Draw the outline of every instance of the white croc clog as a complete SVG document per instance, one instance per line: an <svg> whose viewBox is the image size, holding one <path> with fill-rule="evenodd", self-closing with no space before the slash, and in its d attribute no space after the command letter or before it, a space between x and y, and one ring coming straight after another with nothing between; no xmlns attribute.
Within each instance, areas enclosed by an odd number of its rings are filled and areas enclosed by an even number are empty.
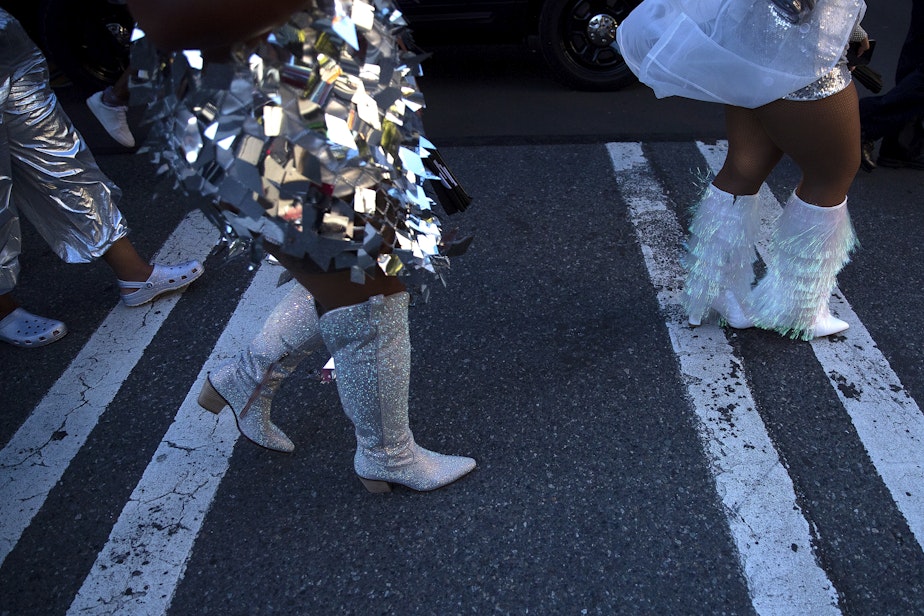
<svg viewBox="0 0 924 616"><path fill-rule="evenodd" d="M179 290L187 286L201 276L204 271L203 267L198 261L195 260L170 266L155 264L153 272L145 282L139 282L118 280L118 284L121 289L137 289L132 292L121 295L121 300L126 306L133 307L141 305L151 301L160 295L165 293Z"/></svg>
<svg viewBox="0 0 924 616"><path fill-rule="evenodd" d="M16 308L14 311L0 321L0 340L21 348L40 347L56 341L67 333L66 325L60 321L39 316L31 313L22 308Z"/></svg>

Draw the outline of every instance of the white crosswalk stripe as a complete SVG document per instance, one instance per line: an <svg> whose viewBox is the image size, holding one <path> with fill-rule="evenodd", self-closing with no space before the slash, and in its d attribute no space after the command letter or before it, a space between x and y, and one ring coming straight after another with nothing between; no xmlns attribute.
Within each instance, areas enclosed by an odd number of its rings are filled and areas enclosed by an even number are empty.
<svg viewBox="0 0 924 616"><path fill-rule="evenodd" d="M116 523L106 544L67 614L162 614L169 605L197 536L209 510L216 491L227 469L234 445L239 435L232 413L227 410L217 416L198 407L197 397L208 373L248 343L262 323L263 318L283 297L289 289L276 287L282 267L264 263L257 272L193 386Z"/></svg>
<svg viewBox="0 0 924 616"><path fill-rule="evenodd" d="M608 144L620 191L627 203L643 249L652 283L655 287L688 392L699 420L699 427L712 467L718 492L724 507L757 613L799 616L806 614L838 614L836 590L814 558L809 524L800 513L791 481L767 433L747 385L744 365L735 357L723 331L713 325L690 329L679 306L678 290L683 287L678 247L682 232L674 214L663 203L664 192L653 175L637 143Z"/></svg>
<svg viewBox="0 0 924 616"><path fill-rule="evenodd" d="M844 343L833 344L826 340L815 340L811 342L814 353L849 415L872 461L906 520L919 545L924 547L924 431L924 413L908 394L871 336L841 292L836 288L830 304L834 314L851 325L842 336ZM724 148L699 143L698 147L713 170L718 170L724 157ZM762 200L764 221L779 214L781 206L765 186ZM759 252L765 257L765 245L760 245Z"/></svg>
<svg viewBox="0 0 924 616"><path fill-rule="evenodd" d="M117 305L68 368L0 453L0 502L5 504L0 521L0 565L3 562L91 432L129 374L180 298L180 294L170 294L149 305L133 308ZM192 259L205 260L218 235L214 228L200 212L194 212L183 221L155 257L155 261L174 262Z"/></svg>

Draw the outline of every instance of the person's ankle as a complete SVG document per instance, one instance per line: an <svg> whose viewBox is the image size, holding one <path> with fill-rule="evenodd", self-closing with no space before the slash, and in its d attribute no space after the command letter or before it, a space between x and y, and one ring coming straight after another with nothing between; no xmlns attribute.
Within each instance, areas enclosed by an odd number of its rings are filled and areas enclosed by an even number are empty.
<svg viewBox="0 0 924 616"><path fill-rule="evenodd" d="M17 308L19 307L19 303L9 294L0 295L0 319L4 318L13 312Z"/></svg>
<svg viewBox="0 0 924 616"><path fill-rule="evenodd" d="M110 107L117 107L126 106L126 102L120 99L115 95L112 87L108 85L108 87L104 89L101 98L102 102L106 105Z"/></svg>
<svg viewBox="0 0 924 616"><path fill-rule="evenodd" d="M145 268L137 268L133 270L130 275L124 276L120 276L119 279L128 282L144 282L148 280L153 272L153 266L147 263ZM124 294L129 293L134 291L134 289L123 289L120 291Z"/></svg>

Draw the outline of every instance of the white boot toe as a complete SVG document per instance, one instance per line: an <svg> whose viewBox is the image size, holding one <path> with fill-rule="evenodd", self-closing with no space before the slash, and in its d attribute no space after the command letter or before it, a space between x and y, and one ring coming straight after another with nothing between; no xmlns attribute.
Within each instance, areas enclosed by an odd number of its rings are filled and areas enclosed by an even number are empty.
<svg viewBox="0 0 924 616"><path fill-rule="evenodd" d="M848 323L831 315L827 305L825 305L816 318L813 325L813 337L818 338L832 335L843 332L849 328Z"/></svg>

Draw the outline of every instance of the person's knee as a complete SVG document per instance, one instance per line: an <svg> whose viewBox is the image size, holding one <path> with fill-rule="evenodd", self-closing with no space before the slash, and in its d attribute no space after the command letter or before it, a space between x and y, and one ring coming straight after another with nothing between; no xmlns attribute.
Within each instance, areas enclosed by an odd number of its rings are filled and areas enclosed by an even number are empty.
<svg viewBox="0 0 924 616"><path fill-rule="evenodd" d="M859 155L855 166L844 166L840 168L838 173L829 175L810 174L804 175L803 179L798 188L797 193L807 203L824 207L835 206L844 201L855 176L859 168Z"/></svg>
<svg viewBox="0 0 924 616"><path fill-rule="evenodd" d="M730 163L726 163L717 175L713 183L718 188L726 192L736 195L750 195L758 192L766 176L765 174L752 172L754 170Z"/></svg>

